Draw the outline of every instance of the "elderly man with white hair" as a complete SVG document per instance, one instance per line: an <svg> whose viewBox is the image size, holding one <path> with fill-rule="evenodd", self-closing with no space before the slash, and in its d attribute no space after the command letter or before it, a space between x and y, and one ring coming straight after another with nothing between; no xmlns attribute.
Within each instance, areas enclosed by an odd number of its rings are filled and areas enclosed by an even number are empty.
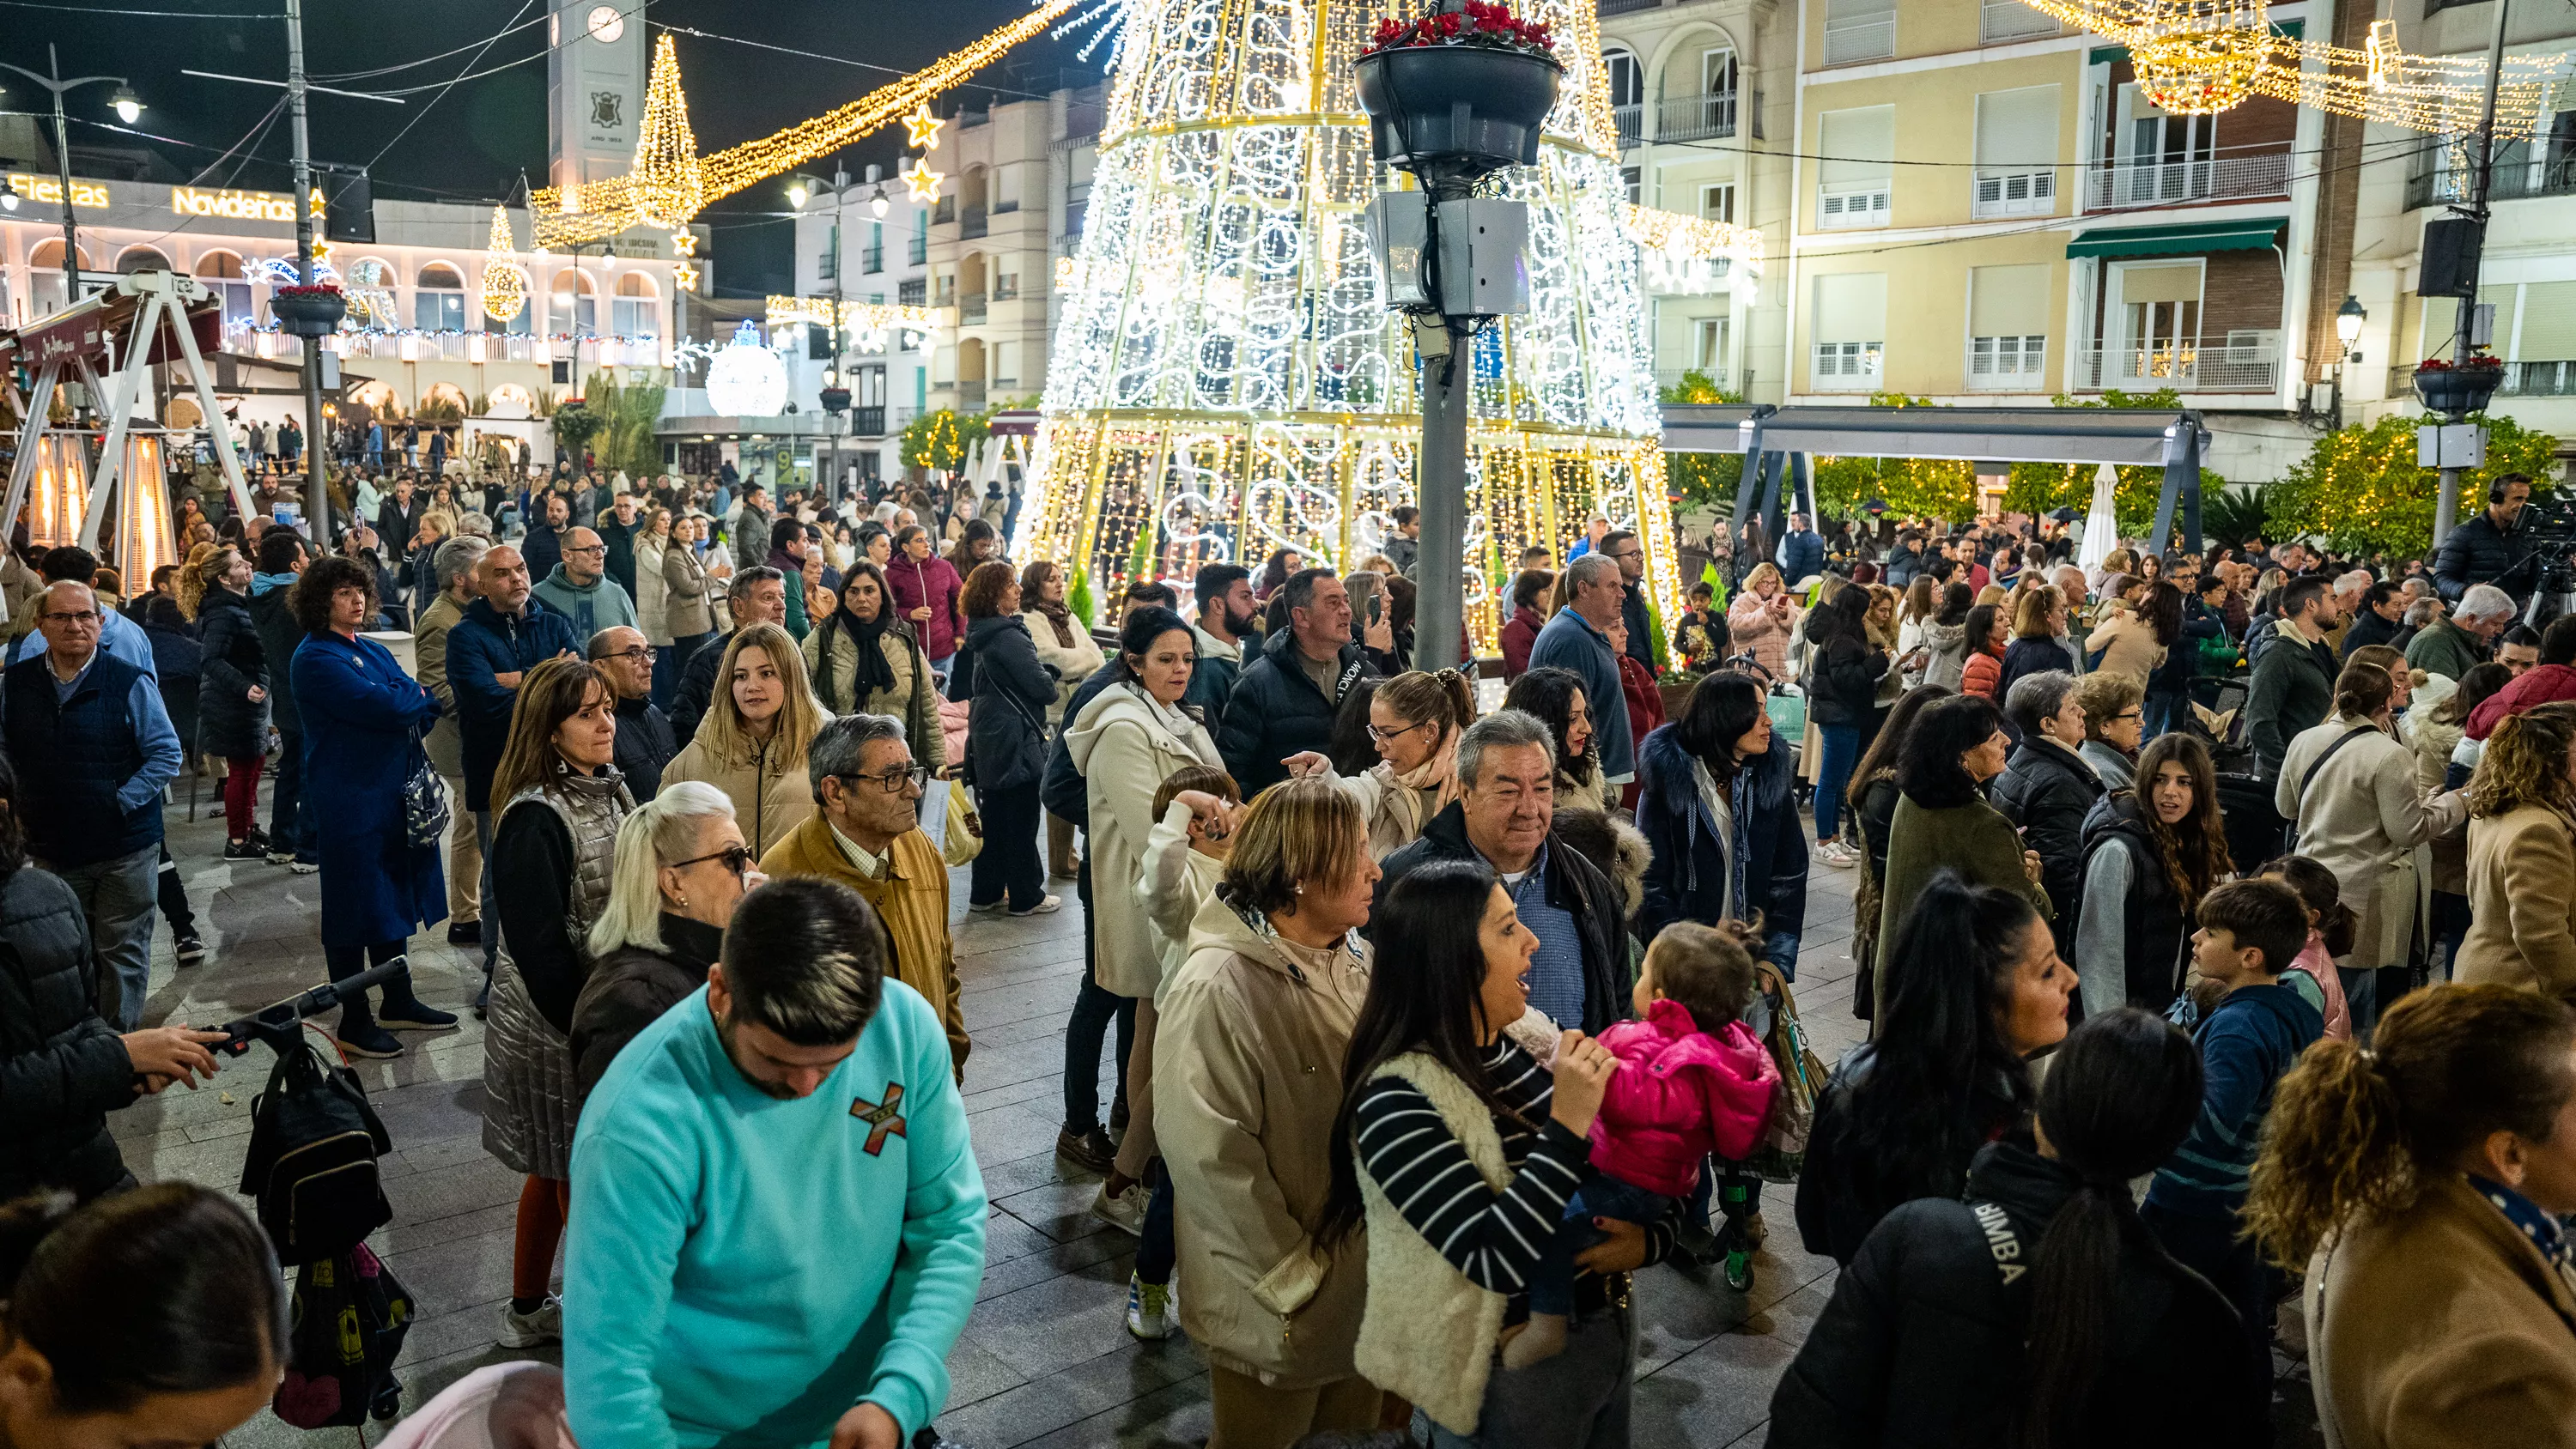
<svg viewBox="0 0 2576 1449"><path fill-rule="evenodd" d="M2494 640L2512 621L2517 609L2512 597L2493 584L2477 584L2463 592L2452 618L2433 620L2418 631L2408 646L2406 655L2408 667L2456 680L2489 655Z"/></svg>
<svg viewBox="0 0 2576 1449"><path fill-rule="evenodd" d="M2064 633L2061 637L2075 663L2075 672L2081 674L2084 670L2089 611L2090 594L2084 570L2072 564L2058 566L2051 576L2051 581L2061 594L2065 605L2059 615Z"/></svg>

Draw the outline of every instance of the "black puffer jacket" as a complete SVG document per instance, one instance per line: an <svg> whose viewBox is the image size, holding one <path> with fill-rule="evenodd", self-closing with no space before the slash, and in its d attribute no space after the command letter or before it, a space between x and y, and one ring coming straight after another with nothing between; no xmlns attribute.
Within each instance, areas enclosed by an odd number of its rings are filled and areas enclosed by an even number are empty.
<svg viewBox="0 0 2576 1449"><path fill-rule="evenodd" d="M2051 926L2061 956L2071 952L2081 899L2084 821L2105 790L2097 774L2075 753L2043 739L2030 739L2014 747L2004 774L1997 779L1989 795L1994 807L2023 832L2024 847L2041 856L2041 884L2053 908Z"/></svg>
<svg viewBox="0 0 2576 1449"><path fill-rule="evenodd" d="M290 605L291 588L280 586L250 597L247 608L266 658L270 661L270 719L282 735L300 735L302 727L295 707L289 667L296 649L306 636Z"/></svg>
<svg viewBox="0 0 2576 1449"><path fill-rule="evenodd" d="M1974 1154L1964 1150L1919 1180L1903 1180L1883 1155L1870 1152L1859 1138L1864 1123L1855 1117L1855 1090L1874 1068L1876 1048L1865 1043L1844 1056L1817 1100L1805 1158L1794 1197L1794 1216L1805 1250L1851 1264L1876 1224L1903 1204L1921 1198L1956 1199ZM2026 1108L2014 1100L2012 1084L1997 1075L1987 1090L1971 1093L1962 1104L1956 1141L1991 1142L2021 1127Z"/></svg>
<svg viewBox="0 0 2576 1449"><path fill-rule="evenodd" d="M134 1101L133 1067L118 1034L94 1009L97 969L80 903L68 885L42 868L27 865L0 884L0 1201L42 1186L67 1188L85 1200L113 1187L127 1175L118 1148L107 1129L106 1114Z"/></svg>
<svg viewBox="0 0 2576 1449"><path fill-rule="evenodd" d="M2054 638L2025 636L2014 639L2007 648L1994 700L1999 707L2005 703L2013 684L2027 675L2054 670L2075 673L2075 662L2067 646Z"/></svg>
<svg viewBox="0 0 2576 1449"><path fill-rule="evenodd" d="M249 689L272 687L266 652L245 598L225 587L209 587L201 603L199 620L202 655L195 749L228 760L263 754L269 705L249 699Z"/></svg>
<svg viewBox="0 0 2576 1449"><path fill-rule="evenodd" d="M1328 700L1294 655L1297 647L1293 628L1276 629L1257 657L1246 664L1226 705L1217 735L1219 752L1246 799L1288 776L1282 760L1302 752L1329 751L1332 726L1339 703L1360 676L1376 673L1359 644L1340 648L1334 691Z"/></svg>
<svg viewBox="0 0 2576 1449"><path fill-rule="evenodd" d="M2097 852L2122 849L2129 857L2130 889L2121 909L2122 949L2120 968L2127 1003L2161 1014L2174 1001L2184 977L2184 957L2193 926L2144 822L2141 803L2131 790L2106 794L2094 804L2083 825L2083 872L2089 876ZM2081 962L2078 970L2090 971L2100 963Z"/></svg>
<svg viewBox="0 0 2576 1449"><path fill-rule="evenodd" d="M1056 696L1056 672L1039 661L1033 639L1020 615L995 615L971 622L964 650L972 653L971 668L961 659L951 683L951 697L972 699L967 760L976 791L1037 788L1046 762L1045 712ZM971 694L960 692L971 672Z"/></svg>
<svg viewBox="0 0 2576 1449"><path fill-rule="evenodd" d="M2467 589L2480 582L2494 582L2530 554L2532 548L2518 530L2510 533L2498 528L2487 512L2483 510L2448 533L2434 559L2434 585L2445 602L2456 605ZM2528 592L2528 582L2517 578L2518 592Z"/></svg>
<svg viewBox="0 0 2576 1449"><path fill-rule="evenodd" d="M1866 724L1875 710L1877 688L1890 663L1885 652L1846 635L1832 639L1821 646L1809 666L1806 679L1810 717L1819 725Z"/></svg>
<svg viewBox="0 0 2576 1449"><path fill-rule="evenodd" d="M1718 822L1699 796L1692 758L1674 724L1652 730L1639 747L1640 791L1634 818L1651 851L1637 924L1638 938L1650 943L1665 926L1679 920L1714 922L1726 911L1730 872L1740 894L1732 914L1742 920L1760 913L1766 930L1762 955L1794 979L1805 915L1810 858L1795 804L1789 743L1777 733L1764 756L1748 758L1728 788L1732 839L1718 839Z"/></svg>
<svg viewBox="0 0 2576 1449"><path fill-rule="evenodd" d="M1619 888L1587 859L1552 836L1546 851L1545 888L1547 904L1570 911L1581 933L1585 990L1581 1030L1592 1035L1632 1014L1625 909ZM1420 838L1385 857L1373 901L1373 920L1396 882L1416 867L1437 860L1476 860L1481 858L1466 835L1462 804L1452 803L1427 822Z"/></svg>
<svg viewBox="0 0 2576 1449"><path fill-rule="evenodd" d="M1970 1169L1964 1201L1921 1199L1898 1208L1883 1219L1839 1281L1771 1400L1770 1449L1895 1449L1984 1449L2013 1442L2018 1413L2028 1393L2024 1355L2041 1245L2060 1208L2078 1189L2071 1173L2023 1145L2006 1140L1985 1147ZM2258 1381L2232 1308L2206 1281L2175 1263L2131 1213L2126 1213L2106 1355L2073 1439L2103 1449L2152 1449L2181 1443L2243 1449L2271 1443L2266 1384Z"/></svg>
<svg viewBox="0 0 2576 1449"><path fill-rule="evenodd" d="M720 957L722 930L666 911L659 918L663 950L653 951L629 946L609 953L594 962L573 1006L569 1037L577 1100L584 1102L624 1046L670 1008L705 984L710 965Z"/></svg>

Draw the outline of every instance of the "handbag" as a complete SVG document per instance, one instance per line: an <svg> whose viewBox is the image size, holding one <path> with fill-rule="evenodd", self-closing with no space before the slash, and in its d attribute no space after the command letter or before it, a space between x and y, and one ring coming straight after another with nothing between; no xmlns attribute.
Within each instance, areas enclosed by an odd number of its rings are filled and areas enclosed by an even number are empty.
<svg viewBox="0 0 2576 1449"><path fill-rule="evenodd" d="M984 844L980 817L966 804L964 791L952 788L947 791L947 818L942 850L944 862L951 867L967 865L977 857Z"/></svg>
<svg viewBox="0 0 2576 1449"><path fill-rule="evenodd" d="M445 789L423 747L421 731L415 726L411 738L412 763L403 787L403 814L408 844L415 850L436 850L448 831L451 821L451 810Z"/></svg>
<svg viewBox="0 0 2576 1449"><path fill-rule="evenodd" d="M1756 962L1757 984L1762 993L1778 997L1771 1028L1763 1042L1781 1076L1763 1138L1747 1163L1767 1181L1790 1183L1798 1179L1815 1113L1815 1104L1829 1080L1826 1068L1813 1051L1800 1020L1791 987L1775 965L1768 962Z"/></svg>

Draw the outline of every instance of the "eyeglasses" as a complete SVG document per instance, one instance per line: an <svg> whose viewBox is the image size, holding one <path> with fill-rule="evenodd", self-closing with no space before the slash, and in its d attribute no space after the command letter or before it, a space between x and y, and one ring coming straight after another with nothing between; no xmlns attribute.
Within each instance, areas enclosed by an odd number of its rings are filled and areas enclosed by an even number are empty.
<svg viewBox="0 0 2576 1449"><path fill-rule="evenodd" d="M657 650L651 646L638 646L601 656L604 659L619 659L638 664L648 664L654 661L657 656Z"/></svg>
<svg viewBox="0 0 2576 1449"><path fill-rule="evenodd" d="M1429 721L1424 721L1391 730L1383 729L1373 724L1366 726L1366 732L1373 741L1384 743L1425 726Z"/></svg>
<svg viewBox="0 0 2576 1449"><path fill-rule="evenodd" d="M2115 723L2134 719L2143 721L2143 707L2133 707L2118 713L2111 717L2111 722Z"/></svg>
<svg viewBox="0 0 2576 1449"><path fill-rule="evenodd" d="M710 861L721 861L733 874L741 876L753 862L753 854L747 845L737 844L717 853L672 863L672 869L682 869Z"/></svg>
<svg viewBox="0 0 2576 1449"><path fill-rule="evenodd" d="M876 775L846 774L835 777L853 785L862 782L873 784L886 793L901 793L908 787L913 790L924 790L933 772L928 766L916 765L892 769Z"/></svg>
<svg viewBox="0 0 2576 1449"><path fill-rule="evenodd" d="M103 617L101 613L94 611L60 612L45 612L39 616L44 621L68 624L78 626L97 625Z"/></svg>
<svg viewBox="0 0 2576 1449"><path fill-rule="evenodd" d="M561 552L571 554L582 554L599 553L604 554L605 550L604 544L589 546L563 548Z"/></svg>

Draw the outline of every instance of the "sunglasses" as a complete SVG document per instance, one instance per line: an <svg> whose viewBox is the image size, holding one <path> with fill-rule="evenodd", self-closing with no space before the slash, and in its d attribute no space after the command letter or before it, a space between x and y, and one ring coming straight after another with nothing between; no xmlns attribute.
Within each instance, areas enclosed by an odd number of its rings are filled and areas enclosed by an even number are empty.
<svg viewBox="0 0 2576 1449"><path fill-rule="evenodd" d="M719 852L673 863L672 869L682 869L709 861L720 861L733 873L738 876L743 875L753 862L753 852L745 845L737 844Z"/></svg>

